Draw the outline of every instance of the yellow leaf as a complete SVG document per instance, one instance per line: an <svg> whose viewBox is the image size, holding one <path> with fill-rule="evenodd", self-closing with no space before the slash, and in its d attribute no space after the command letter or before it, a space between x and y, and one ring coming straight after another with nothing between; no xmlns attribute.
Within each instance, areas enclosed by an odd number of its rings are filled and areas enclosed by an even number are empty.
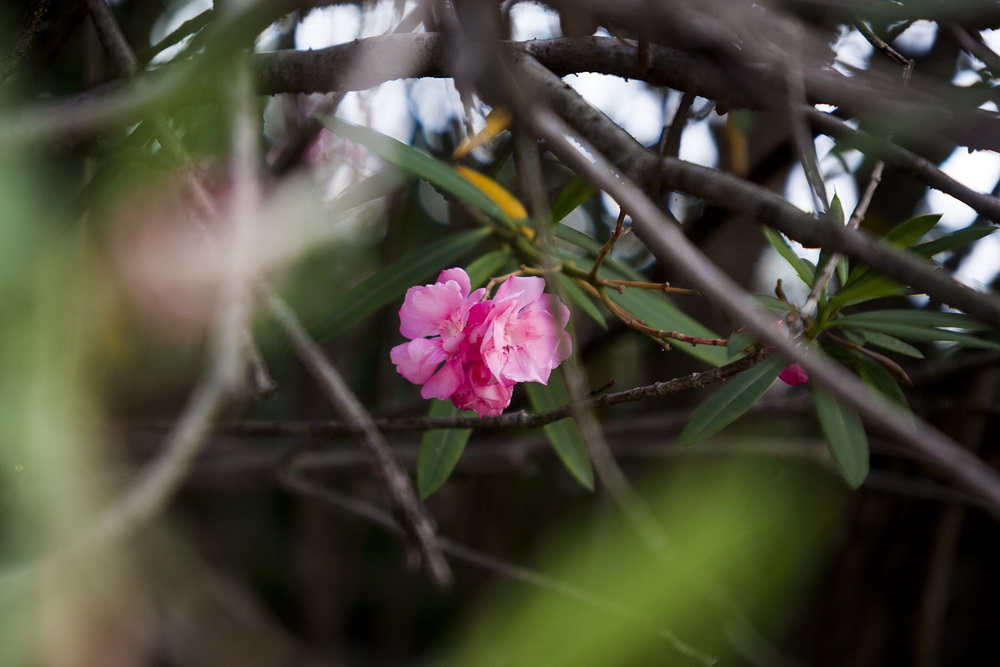
<svg viewBox="0 0 1000 667"><path fill-rule="evenodd" d="M528 219L528 213L520 201L501 185L494 180L472 169L460 165L455 167L459 174L475 185L494 201L508 215L514 219Z"/></svg>
<svg viewBox="0 0 1000 667"><path fill-rule="evenodd" d="M496 108L487 115L485 127L480 132L463 140L454 152L453 159L457 160L468 154L473 150L483 145L509 127L512 119L511 115L506 109Z"/></svg>

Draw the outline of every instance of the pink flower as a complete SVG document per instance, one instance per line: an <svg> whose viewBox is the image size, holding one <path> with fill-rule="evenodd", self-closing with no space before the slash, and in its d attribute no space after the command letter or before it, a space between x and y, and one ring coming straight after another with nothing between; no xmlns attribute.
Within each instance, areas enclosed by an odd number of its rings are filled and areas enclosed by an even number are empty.
<svg viewBox="0 0 1000 667"><path fill-rule="evenodd" d="M392 348L390 356L400 374L409 381L422 386L421 395L425 398L450 399L457 407L490 416L497 416L509 405L515 383L527 381L546 383L552 370L571 353L571 339L564 329L570 313L557 297L543 293L544 281L539 278L510 277L498 290L493 300L486 299L483 288L470 293L470 281L464 270L456 268L443 271L435 284L409 288L400 311L400 332L412 340Z"/></svg>
<svg viewBox="0 0 1000 667"><path fill-rule="evenodd" d="M792 386L798 386L806 383L810 380L807 373L799 364L795 363L787 367L779 373L779 378L786 383Z"/></svg>

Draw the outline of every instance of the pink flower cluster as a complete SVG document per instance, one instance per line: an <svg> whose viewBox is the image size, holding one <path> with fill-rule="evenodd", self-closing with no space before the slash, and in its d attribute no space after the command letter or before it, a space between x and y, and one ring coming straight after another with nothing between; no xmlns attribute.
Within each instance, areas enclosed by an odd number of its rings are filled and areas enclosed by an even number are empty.
<svg viewBox="0 0 1000 667"><path fill-rule="evenodd" d="M545 280L535 277L510 277L500 286L492 299L487 299L484 287L471 292L470 278L462 268L443 270L434 284L409 288L400 311L400 333L410 340L391 349L391 359L400 374L409 381L421 386L422 397L449 400L459 409L472 410L482 416L497 416L510 404L514 384L529 381L547 384L550 372L571 354L571 337L563 330L569 318L569 309L555 296L543 293Z"/></svg>

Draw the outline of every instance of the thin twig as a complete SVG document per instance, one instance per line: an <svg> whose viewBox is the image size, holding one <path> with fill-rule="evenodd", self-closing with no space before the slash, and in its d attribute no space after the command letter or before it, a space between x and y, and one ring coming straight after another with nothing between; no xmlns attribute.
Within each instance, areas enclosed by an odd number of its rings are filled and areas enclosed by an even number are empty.
<svg viewBox="0 0 1000 667"><path fill-rule="evenodd" d="M112 57L122 76L127 78L135 75L142 68L110 8L105 0L84 0L95 26L99 39L104 47Z"/></svg>
<svg viewBox="0 0 1000 667"><path fill-rule="evenodd" d="M289 307L267 288L262 288L263 296L272 315L285 331L300 361L317 382L327 399L337 410L358 436L361 443L370 457L376 472L382 480L392 502L393 507L403 521L408 533L423 556L428 573L436 584L443 587L452 583L452 573L438 545L432 521L422 506L406 471L365 408L321 349L309 335Z"/></svg>
<svg viewBox="0 0 1000 667"><path fill-rule="evenodd" d="M0 82L5 81L15 70L36 37L49 8L50 0L31 0L26 10L19 26L9 45L0 56Z"/></svg>

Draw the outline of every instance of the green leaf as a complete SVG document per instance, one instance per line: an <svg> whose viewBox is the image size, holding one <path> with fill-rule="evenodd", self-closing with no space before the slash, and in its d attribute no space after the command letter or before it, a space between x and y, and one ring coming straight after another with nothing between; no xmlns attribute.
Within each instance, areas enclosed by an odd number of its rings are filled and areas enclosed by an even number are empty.
<svg viewBox="0 0 1000 667"><path fill-rule="evenodd" d="M798 276L807 286L812 287L815 279L815 269L804 259L795 252L780 233L768 227L764 227L763 231L766 237L772 246L779 254L795 271Z"/></svg>
<svg viewBox="0 0 1000 667"><path fill-rule="evenodd" d="M697 408L679 436L679 441L682 446L692 445L714 434L744 414L770 387L786 363L779 359L770 359L737 375L729 380Z"/></svg>
<svg viewBox="0 0 1000 667"><path fill-rule="evenodd" d="M581 177L577 176L562 190L556 198L551 207L552 222L558 222L565 218L566 216L593 196L596 190L585 181Z"/></svg>
<svg viewBox="0 0 1000 667"><path fill-rule="evenodd" d="M715 334L682 311L661 292L643 289L632 288L620 293L608 290L610 298L630 312L635 317L647 326L664 331L674 331L690 336L708 338L716 338ZM728 352L724 347L701 345L693 345L683 342L670 340L672 348L717 366L727 363L729 359Z"/></svg>
<svg viewBox="0 0 1000 667"><path fill-rule="evenodd" d="M544 432L564 466L579 483L589 490L594 490L594 480L593 471L587 449L576 422L571 418L566 418L543 427ZM524 386L534 410L539 413L551 411L568 403L568 395L561 373L557 371L551 374L547 386L531 382L525 383Z"/></svg>
<svg viewBox="0 0 1000 667"><path fill-rule="evenodd" d="M744 355L746 349L758 341L758 337L753 331L743 331L730 337L727 346L729 356L731 359Z"/></svg>
<svg viewBox="0 0 1000 667"><path fill-rule="evenodd" d="M939 214L929 214L915 217L897 225L883 236L883 240L901 248L908 248L934 228L943 216Z"/></svg>
<svg viewBox="0 0 1000 667"><path fill-rule="evenodd" d="M331 210L336 211L345 211L371 201L390 195L413 178L413 176L395 167L389 167L367 177L358 183L351 185L331 203Z"/></svg>
<svg viewBox="0 0 1000 667"><path fill-rule="evenodd" d="M817 416L822 430L827 440L832 457L845 480L851 488L856 489L864 482L869 470L869 446L862 422L855 412L837 400L832 394L814 384L811 391Z"/></svg>
<svg viewBox="0 0 1000 667"><path fill-rule="evenodd" d="M974 242L995 232L999 227L984 225L976 225L964 228L930 241L916 245L911 249L916 253L926 258L930 258L938 254L956 249Z"/></svg>
<svg viewBox="0 0 1000 667"><path fill-rule="evenodd" d="M768 295L754 295L754 299L762 306L776 313L789 313L794 311L794 306L787 302Z"/></svg>
<svg viewBox="0 0 1000 667"><path fill-rule="evenodd" d="M972 331L990 330L990 327L963 313L901 309L881 309L841 317L838 321L849 325L856 325L890 323L929 327L943 327L964 329Z"/></svg>
<svg viewBox="0 0 1000 667"><path fill-rule="evenodd" d="M425 432L422 436L417 465L417 487L421 499L426 499L444 484L456 465L473 429L437 429ZM476 416L475 412L460 410L449 402L432 399L428 414L430 418L462 416Z"/></svg>
<svg viewBox="0 0 1000 667"><path fill-rule="evenodd" d="M914 358L923 359L924 355L920 350L899 339L877 331L858 331L864 342L878 347Z"/></svg>
<svg viewBox="0 0 1000 667"><path fill-rule="evenodd" d="M471 285L474 289L482 286L491 279L504 273L503 268L515 257L510 249L505 248L487 253L474 260L466 266L466 271L470 278Z"/></svg>
<svg viewBox="0 0 1000 667"><path fill-rule="evenodd" d="M859 376L868 387L883 394L895 403L909 411L909 405L903 392L893 375L879 362L869 357L859 353L855 353Z"/></svg>
<svg viewBox="0 0 1000 667"><path fill-rule="evenodd" d="M884 333L898 338L920 342L931 342L952 341L966 348L1000 350L1000 343L990 340L979 338L971 334L916 325L885 322L877 323L852 323L848 326L861 330L863 335L868 331L874 331Z"/></svg>
<svg viewBox="0 0 1000 667"><path fill-rule="evenodd" d="M374 130L349 123L335 117L326 116L318 118L327 128L345 138L363 145L384 161L414 174L472 206L492 218L502 222L513 228L516 224L500 205L482 189L463 176L446 162L432 156L427 153Z"/></svg>
<svg viewBox="0 0 1000 667"><path fill-rule="evenodd" d="M845 215L842 203L837 194L835 193L831 201L829 209L829 213L831 221L841 226L845 226Z"/></svg>
<svg viewBox="0 0 1000 667"><path fill-rule="evenodd" d="M488 229L476 229L455 234L409 253L335 298L327 312L311 329L318 340L324 341L337 335L372 313L400 298L408 288L434 277L437 272L452 265L455 260L474 247L491 233Z"/></svg>
<svg viewBox="0 0 1000 667"><path fill-rule="evenodd" d="M557 273L556 278L561 288L565 293L567 298L589 316L603 328L607 328L604 313L593 300L579 285L576 281L562 273Z"/></svg>
<svg viewBox="0 0 1000 667"><path fill-rule="evenodd" d="M848 286L835 295L829 302L829 308L833 313L847 306L889 296L907 294L910 290L900 283L884 276L867 272L859 279L847 279Z"/></svg>

